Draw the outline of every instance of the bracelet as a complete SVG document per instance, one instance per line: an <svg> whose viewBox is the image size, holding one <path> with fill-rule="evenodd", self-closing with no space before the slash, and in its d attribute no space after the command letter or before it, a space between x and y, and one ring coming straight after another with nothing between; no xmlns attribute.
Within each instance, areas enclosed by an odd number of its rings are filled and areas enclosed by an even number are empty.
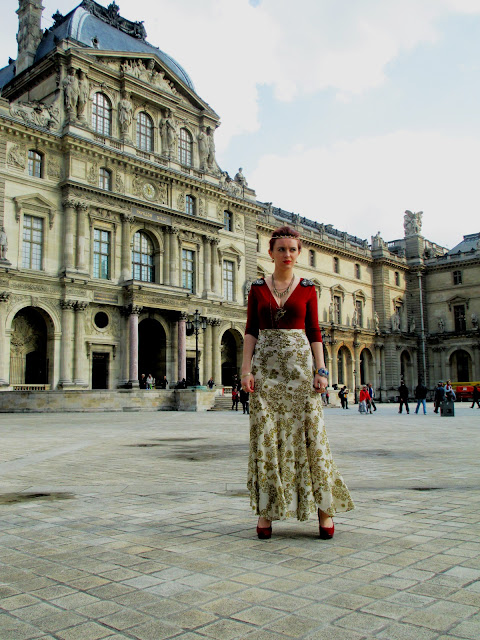
<svg viewBox="0 0 480 640"><path fill-rule="evenodd" d="M251 372L248 372L244 374L241 376L241 379L243 379L243 378L248 376L251 375Z"/></svg>
<svg viewBox="0 0 480 640"><path fill-rule="evenodd" d="M323 368L315 369L315 373L323 377L324 377L328 378L329 374L329 372L326 368L322 367Z"/></svg>

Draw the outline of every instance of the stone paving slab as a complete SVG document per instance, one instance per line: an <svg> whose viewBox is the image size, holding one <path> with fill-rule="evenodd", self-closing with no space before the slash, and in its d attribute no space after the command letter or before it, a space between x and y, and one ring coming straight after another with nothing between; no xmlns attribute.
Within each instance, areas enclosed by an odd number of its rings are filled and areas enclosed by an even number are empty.
<svg viewBox="0 0 480 640"><path fill-rule="evenodd" d="M102 414L0 414L0 640L108 640L112 639L253 640L478 640L480 636L480 491L478 455L480 448L480 412L457 404L455 419L432 415L399 415L395 405L381 405L372 416L332 409L325 412L333 455L353 494L357 510L335 517L336 533L332 541L319 541L317 521L275 523L271 541L258 541L245 487L248 446L248 418L239 412Z"/></svg>

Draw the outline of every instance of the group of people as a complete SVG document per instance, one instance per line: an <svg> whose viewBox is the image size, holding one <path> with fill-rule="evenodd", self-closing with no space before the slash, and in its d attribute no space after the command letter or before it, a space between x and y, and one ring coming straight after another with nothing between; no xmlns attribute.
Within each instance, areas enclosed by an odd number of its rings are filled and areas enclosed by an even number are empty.
<svg viewBox="0 0 480 640"><path fill-rule="evenodd" d="M371 382L367 384L362 386L359 396L359 412L366 414L368 413L373 414L372 410L377 411L376 406L374 401L375 393Z"/></svg>
<svg viewBox="0 0 480 640"><path fill-rule="evenodd" d="M240 381L235 373L232 380L232 411L234 410L238 411L238 407L239 401L242 405L243 409L243 414L249 415L250 411L249 394L247 391L242 388L241 379Z"/></svg>
<svg viewBox="0 0 480 640"><path fill-rule="evenodd" d="M168 389L168 381L165 375L163 378L157 385L155 379L150 372L147 377L144 373L140 376L139 385L140 389L144 389L149 390L157 388L162 389Z"/></svg>
<svg viewBox="0 0 480 640"><path fill-rule="evenodd" d="M434 391L434 413L438 413L441 406L444 401L455 401L456 395L452 385L451 380L447 380L447 382L439 381ZM429 391L421 379L415 389L414 397L417 402L415 414L418 414L422 406L424 415L427 413L426 400ZM408 402L409 398L409 390L403 379L398 389L399 395L399 413L401 413L405 405L407 415L410 411Z"/></svg>

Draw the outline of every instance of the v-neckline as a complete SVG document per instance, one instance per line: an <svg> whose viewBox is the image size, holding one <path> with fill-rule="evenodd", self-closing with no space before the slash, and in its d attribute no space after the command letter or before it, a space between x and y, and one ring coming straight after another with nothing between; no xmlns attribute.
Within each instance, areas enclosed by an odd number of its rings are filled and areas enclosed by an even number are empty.
<svg viewBox="0 0 480 640"><path fill-rule="evenodd" d="M286 299L284 301L282 306L279 305L265 277L265 283L269 291L271 297L275 303L278 309L280 309L284 307L288 301L292 296L300 285L301 282L303 278L301 276L297 284L293 289Z"/></svg>

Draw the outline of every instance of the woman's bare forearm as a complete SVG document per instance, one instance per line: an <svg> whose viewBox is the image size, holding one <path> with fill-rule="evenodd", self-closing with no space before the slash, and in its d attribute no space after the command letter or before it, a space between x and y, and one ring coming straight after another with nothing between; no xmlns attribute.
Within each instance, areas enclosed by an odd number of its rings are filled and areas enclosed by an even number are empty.
<svg viewBox="0 0 480 640"><path fill-rule="evenodd" d="M324 368L325 366L323 347L323 342L311 342L311 347L315 361L316 369Z"/></svg>
<svg viewBox="0 0 480 640"><path fill-rule="evenodd" d="M244 339L243 354L243 360L241 370L241 375L245 374L251 371L251 364L255 347L257 340L254 336L250 334L246 334Z"/></svg>

